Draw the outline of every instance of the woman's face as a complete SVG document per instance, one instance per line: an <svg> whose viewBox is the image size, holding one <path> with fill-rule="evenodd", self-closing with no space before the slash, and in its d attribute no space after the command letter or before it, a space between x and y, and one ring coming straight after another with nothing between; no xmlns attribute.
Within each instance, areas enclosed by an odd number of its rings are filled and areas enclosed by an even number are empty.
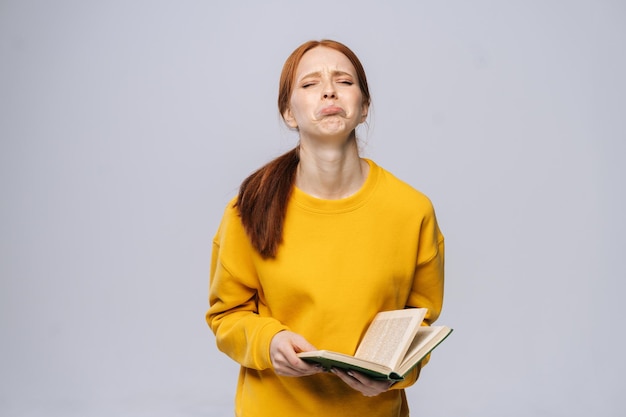
<svg viewBox="0 0 626 417"><path fill-rule="evenodd" d="M369 107L364 103L362 94L354 67L347 57L340 52L326 47L317 47L304 54L296 70L295 82L288 109L283 115L286 122L290 127L298 129L301 139L312 138L347 138L361 122L365 121Z"/></svg>

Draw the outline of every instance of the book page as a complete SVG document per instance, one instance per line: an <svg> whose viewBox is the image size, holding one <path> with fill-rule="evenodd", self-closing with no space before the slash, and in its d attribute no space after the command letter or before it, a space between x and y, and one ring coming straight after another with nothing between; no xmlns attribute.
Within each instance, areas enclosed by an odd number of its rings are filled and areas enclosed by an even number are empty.
<svg viewBox="0 0 626 417"><path fill-rule="evenodd" d="M439 330L439 327L424 327L419 330L410 347L406 355L408 357L414 355L428 343L436 334Z"/></svg>
<svg viewBox="0 0 626 417"><path fill-rule="evenodd" d="M373 322L368 331L375 336L370 339L358 352L355 356L359 358L382 364L386 364L393 361L394 354L402 341L404 333L411 322L411 318L407 317L395 318L384 320L380 320Z"/></svg>
<svg viewBox="0 0 626 417"><path fill-rule="evenodd" d="M405 359L402 364L398 369L399 373L404 374L418 362L422 359L449 335L453 330L446 326L422 326L419 330L405 356Z"/></svg>
<svg viewBox="0 0 626 417"><path fill-rule="evenodd" d="M410 343L421 324L426 313L426 309L407 309L402 310L379 313L369 327L355 354L355 357L384 365L393 369L400 363L409 347Z"/></svg>

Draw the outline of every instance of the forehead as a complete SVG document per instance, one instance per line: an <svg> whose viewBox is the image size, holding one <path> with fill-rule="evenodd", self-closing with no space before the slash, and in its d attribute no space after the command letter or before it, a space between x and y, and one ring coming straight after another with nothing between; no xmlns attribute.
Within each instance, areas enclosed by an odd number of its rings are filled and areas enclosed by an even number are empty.
<svg viewBox="0 0 626 417"><path fill-rule="evenodd" d="M327 47L315 47L304 54L299 63L296 72L296 79L300 78L312 73L328 71L339 71L349 73L356 77L356 70L350 61L343 53Z"/></svg>

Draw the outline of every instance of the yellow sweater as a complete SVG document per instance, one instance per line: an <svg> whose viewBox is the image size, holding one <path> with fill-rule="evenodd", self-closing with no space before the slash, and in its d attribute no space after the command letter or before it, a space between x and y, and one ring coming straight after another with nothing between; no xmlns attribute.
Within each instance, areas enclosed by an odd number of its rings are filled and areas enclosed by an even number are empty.
<svg viewBox="0 0 626 417"><path fill-rule="evenodd" d="M370 169L367 181L356 194L341 200L321 200L294 189L286 214L283 241L275 259L264 260L251 246L232 201L227 207L213 243L209 298L210 307L206 315L207 322L215 334L218 348L241 365L235 403L236 415L242 417L304 417L309 416L338 417L363 416L374 417L409 416L403 388L414 383L420 372L416 367L408 378L381 395L369 398L350 388L334 375L327 373L298 378L277 376L273 371L269 354L270 341L277 332L287 329L302 335L317 348L353 354L365 329L377 312L408 307L427 307L426 325L432 323L440 314L443 298L444 240L437 223L432 205L428 198L367 159Z"/></svg>

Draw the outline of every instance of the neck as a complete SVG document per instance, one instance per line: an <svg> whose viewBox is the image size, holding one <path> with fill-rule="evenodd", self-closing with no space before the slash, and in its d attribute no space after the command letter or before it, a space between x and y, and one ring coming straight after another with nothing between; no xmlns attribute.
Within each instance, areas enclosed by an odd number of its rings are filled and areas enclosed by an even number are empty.
<svg viewBox="0 0 626 417"><path fill-rule="evenodd" d="M369 165L359 157L356 139L352 139L338 146L327 145L327 146L314 145L301 140L300 147L300 159L296 179L296 186L307 194L323 199L339 199L348 197L359 190L367 178Z"/></svg>

